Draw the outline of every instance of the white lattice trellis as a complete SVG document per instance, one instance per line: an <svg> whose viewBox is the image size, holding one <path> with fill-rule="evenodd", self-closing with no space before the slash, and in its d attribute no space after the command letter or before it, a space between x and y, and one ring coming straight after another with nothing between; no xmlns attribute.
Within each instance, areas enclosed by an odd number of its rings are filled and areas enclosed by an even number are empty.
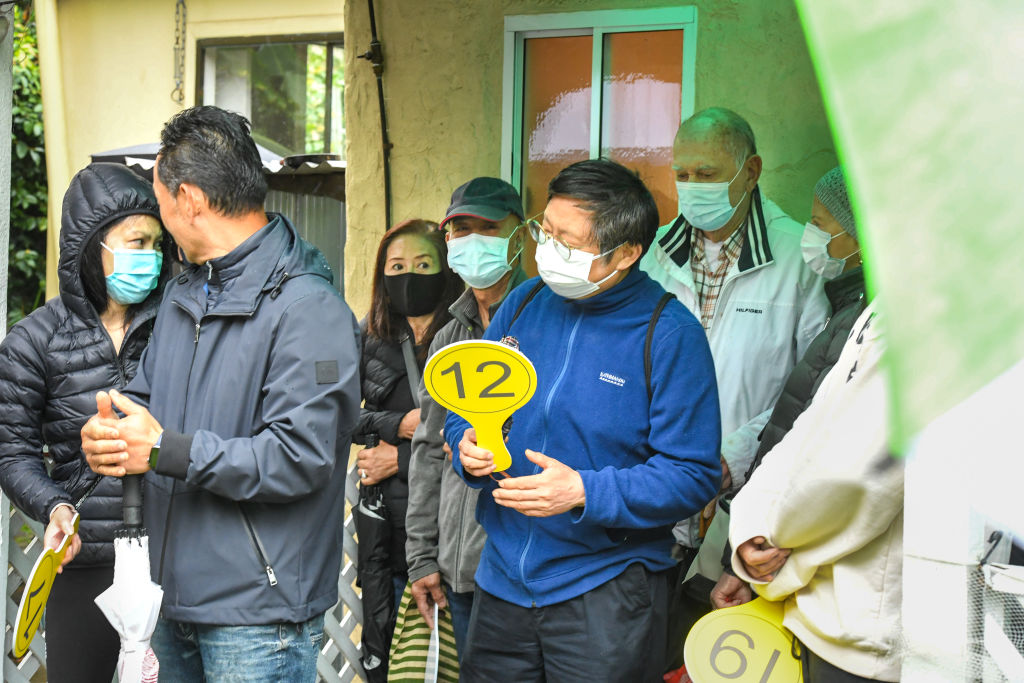
<svg viewBox="0 0 1024 683"><path fill-rule="evenodd" d="M6 615L4 645L3 680L8 683L29 683L45 663L44 636L45 621L30 644L29 654L17 662L11 654L13 635L13 626L25 581L41 551L43 527L11 506L5 495L0 497L0 507L2 511L2 528L0 553L7 560L8 570L5 576ZM26 526L31 530L30 539L23 550L17 541Z"/></svg>
<svg viewBox="0 0 1024 683"><path fill-rule="evenodd" d="M339 578L339 601L325 616L325 642L319 658L317 667L320 679L329 683L347 683L353 680L363 680L365 676L360 663L359 641L363 617L359 590L355 587L357 562L357 542L352 510L358 501L357 475L355 458L351 458L347 472L346 495L347 503L344 530L342 567Z"/></svg>

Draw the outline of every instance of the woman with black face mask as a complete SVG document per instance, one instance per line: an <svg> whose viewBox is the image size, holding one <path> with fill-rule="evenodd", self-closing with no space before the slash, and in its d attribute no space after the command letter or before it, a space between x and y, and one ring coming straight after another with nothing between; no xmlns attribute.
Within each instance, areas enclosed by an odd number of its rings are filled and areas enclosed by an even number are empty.
<svg viewBox="0 0 1024 683"><path fill-rule="evenodd" d="M365 527L358 527L360 547L360 580L363 590L364 616L364 666L371 681L387 673L387 652L399 600L407 579L405 555L405 524L411 439L420 419L412 384L418 385L430 344L436 332L452 318L448 309L465 289L462 280L448 267L446 242L436 223L416 219L399 223L384 234L376 256L370 311L362 324L361 384L364 404L353 442L369 446L358 453L358 471L363 489L379 484L389 525L388 533L370 535ZM373 626L379 627L375 644L366 641ZM381 581L380 572L390 573L391 581ZM365 559L372 556L374 567ZM366 544L374 544L372 554Z"/></svg>

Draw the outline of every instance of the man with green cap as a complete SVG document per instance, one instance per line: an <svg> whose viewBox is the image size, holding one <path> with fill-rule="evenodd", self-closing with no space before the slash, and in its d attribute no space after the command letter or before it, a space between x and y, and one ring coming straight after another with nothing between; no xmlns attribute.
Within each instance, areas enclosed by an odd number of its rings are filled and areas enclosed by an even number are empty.
<svg viewBox="0 0 1024 683"><path fill-rule="evenodd" d="M441 433L448 412L437 404L421 384L420 397L421 422L413 437L409 476L409 496L406 520L408 574L413 597L428 624L432 625L433 605L450 608L457 649L461 653L474 595L474 576L486 536L475 518L477 490L466 486L450 466ZM515 188L501 179L478 176L456 189L440 228L446 230L449 265L470 287L449 309L454 318L436 334L429 353L461 340L480 339L506 295L528 278L521 265L524 237L522 200Z"/></svg>

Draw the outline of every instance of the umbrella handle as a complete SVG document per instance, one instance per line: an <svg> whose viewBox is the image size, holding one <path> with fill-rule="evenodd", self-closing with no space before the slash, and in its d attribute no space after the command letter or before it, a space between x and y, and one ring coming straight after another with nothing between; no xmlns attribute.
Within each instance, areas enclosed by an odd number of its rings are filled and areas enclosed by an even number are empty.
<svg viewBox="0 0 1024 683"><path fill-rule="evenodd" d="M125 526L131 528L138 528L142 526L142 483L143 475L139 474L127 475L123 478L123 492L122 496L123 516L123 521Z"/></svg>

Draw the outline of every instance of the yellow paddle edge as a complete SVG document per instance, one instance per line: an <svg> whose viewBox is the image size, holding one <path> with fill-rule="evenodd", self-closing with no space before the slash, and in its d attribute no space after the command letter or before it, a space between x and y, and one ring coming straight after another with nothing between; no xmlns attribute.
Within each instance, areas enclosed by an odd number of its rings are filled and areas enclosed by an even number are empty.
<svg viewBox="0 0 1024 683"><path fill-rule="evenodd" d="M452 344L437 351L428 360L424 370L424 384L430 394L440 405L464 418L476 429L477 445L494 454L495 471L502 472L511 466L512 458L505 445L502 426L509 417L531 399L537 387L537 375L532 363L519 350L505 344L484 340L470 340Z"/></svg>
<svg viewBox="0 0 1024 683"><path fill-rule="evenodd" d="M802 679L802 668L793 645L794 635L783 626L784 603L770 601L759 597L745 604L713 611L699 620L689 632L684 645L684 660L687 672L695 683L800 683Z"/></svg>
<svg viewBox="0 0 1024 683"><path fill-rule="evenodd" d="M45 548L39 555L26 581L24 590L13 627L13 636L12 653L15 658L21 658L28 653L29 647L41 621L57 572L74 537L78 532L80 517L77 511L72 520L74 531L72 535L66 536L56 549Z"/></svg>

